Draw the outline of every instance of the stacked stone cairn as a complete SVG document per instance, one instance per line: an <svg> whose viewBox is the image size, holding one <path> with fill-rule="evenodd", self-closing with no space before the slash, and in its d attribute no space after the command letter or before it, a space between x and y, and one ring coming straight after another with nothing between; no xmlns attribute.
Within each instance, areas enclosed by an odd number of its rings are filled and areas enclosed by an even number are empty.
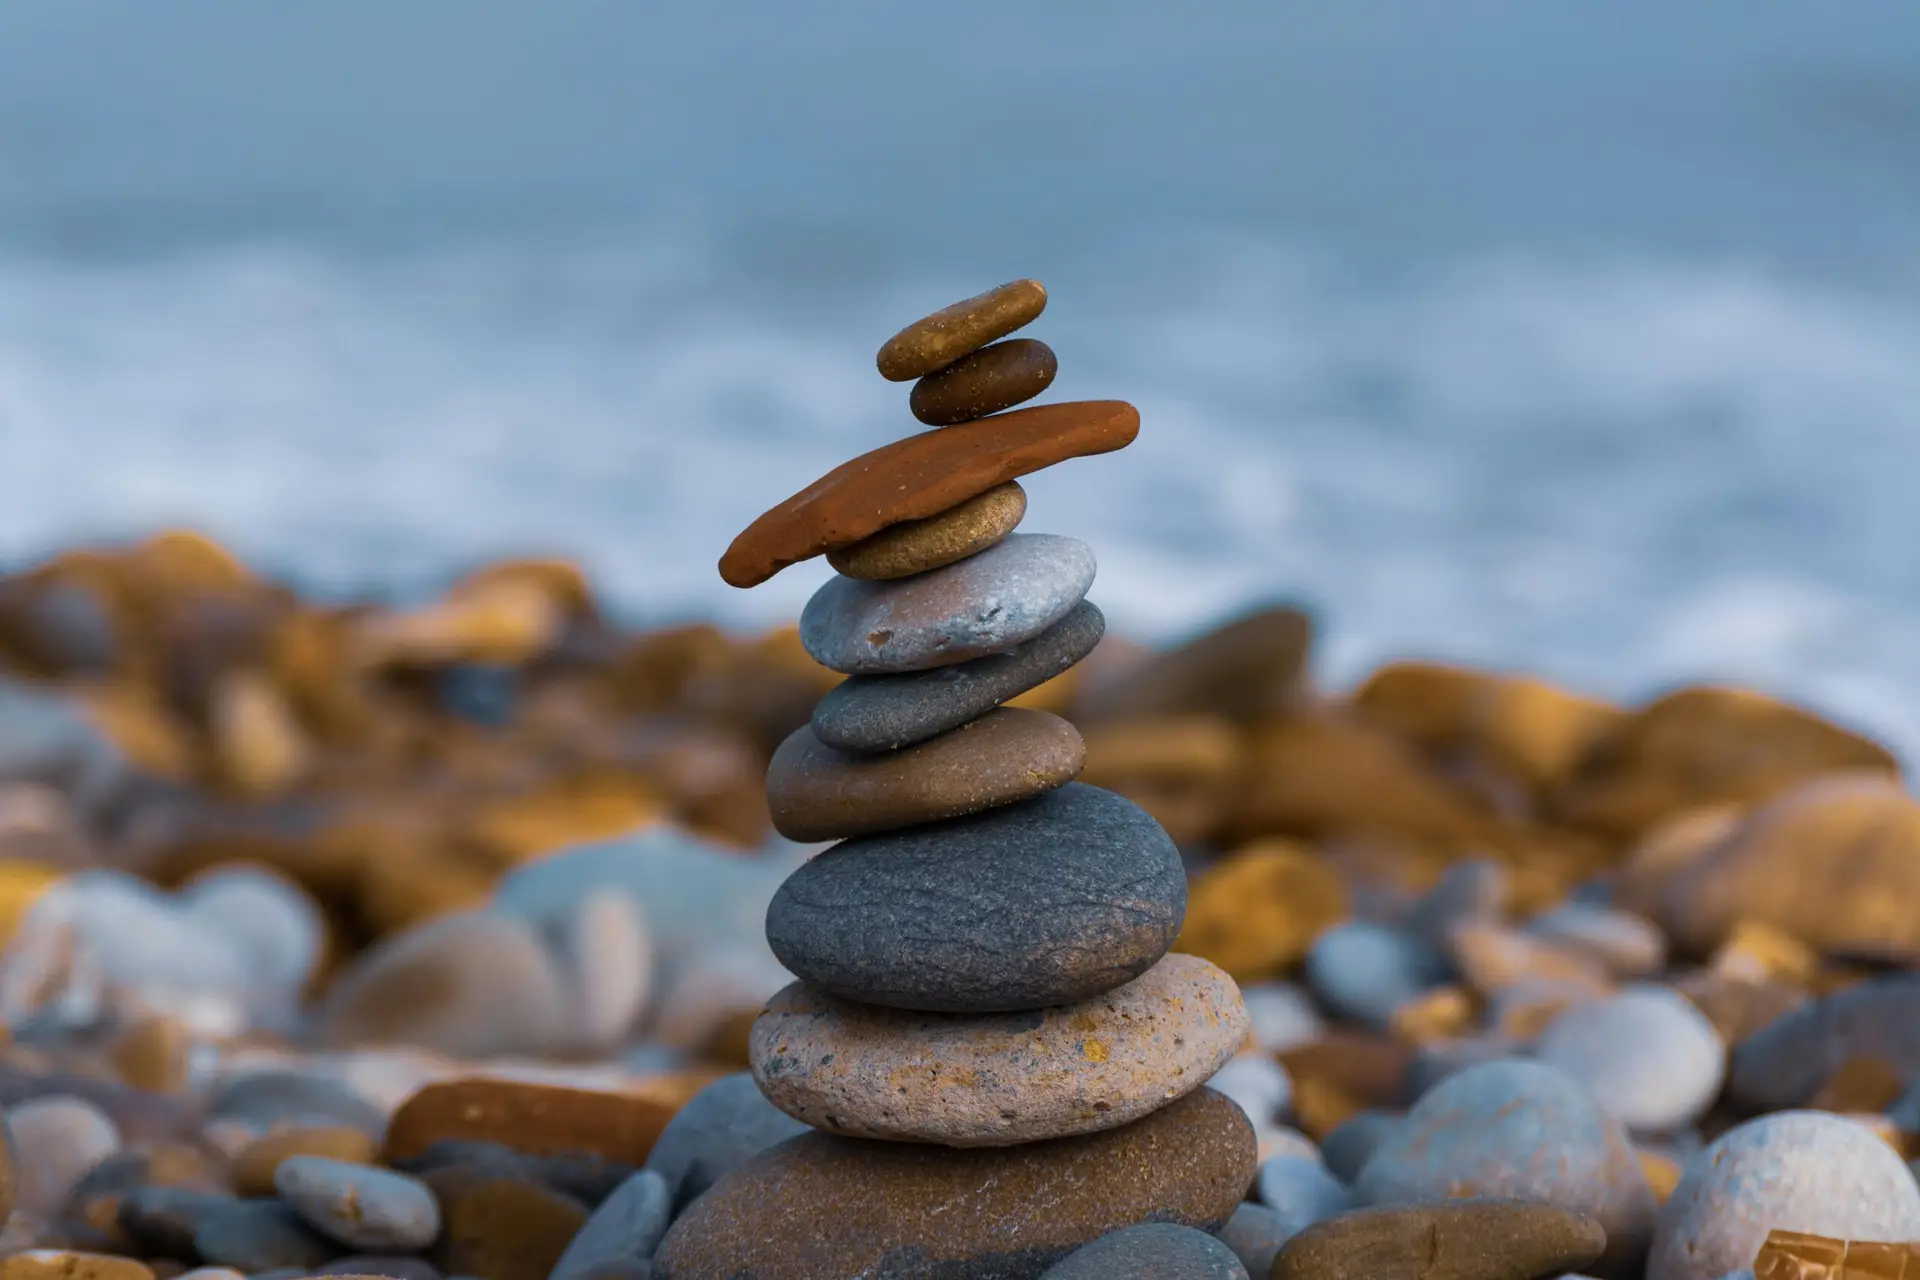
<svg viewBox="0 0 1920 1280"><path fill-rule="evenodd" d="M1079 663L1103 635L1103 615L1085 596L1096 574L1092 550L1068 536L1014 533L1028 502L1016 478L1065 459L1120 450L1137 436L1138 411L1120 400L1016 408L1053 382L1055 354L1037 339L1001 340L1039 316L1048 298L1039 282L1023 279L947 308L905 328L879 351L879 371L891 381L917 380L909 404L927 430L846 463L754 521L720 560L724 580L745 588L823 552L838 572L804 607L800 639L815 660L847 677L772 757L766 787L776 828L796 842L839 841L801 866L778 891L767 914L768 942L797 981L771 999L749 1038L752 1074L771 1103L818 1131L777 1148L689 1210L660 1257L672 1274L1035 1274L1092 1238L1144 1221L1218 1230L1232 1213L1256 1170L1253 1128L1235 1104L1201 1086L1246 1043L1249 1019L1232 978L1202 958L1169 953L1186 913L1186 877L1175 843L1147 813L1115 793L1078 783L1086 749L1073 724L1046 712L1001 705Z"/></svg>

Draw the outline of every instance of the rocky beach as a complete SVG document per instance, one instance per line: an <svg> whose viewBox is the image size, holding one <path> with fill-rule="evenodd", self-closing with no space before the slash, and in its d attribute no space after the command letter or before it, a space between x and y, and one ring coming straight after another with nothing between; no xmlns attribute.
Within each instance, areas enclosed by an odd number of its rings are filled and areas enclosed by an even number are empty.
<svg viewBox="0 0 1920 1280"><path fill-rule="evenodd" d="M1284 1277L1288 1280L1797 1280L1846 1272L1900 1280L1920 1234L1920 810L1889 747L1854 727L1735 683L1660 686L1615 703L1518 671L1396 659L1336 688L1318 676L1322 620L1294 602L1254 608L1179 644L1148 646L1107 627L1097 555L1020 482L1054 466L1122 472L1154 425L1123 399L1037 401L1066 363L1040 337L1048 294L1028 279L917 320L879 349L877 372L905 392L900 437L825 474L783 476L731 546L698 549L738 589L819 557L836 571L785 628L625 627L581 567L563 558L497 561L420 600L347 602L304 594L191 529L64 551L0 579L0 1212L0 1280L369 1276L506 1280L901 1277Z"/></svg>

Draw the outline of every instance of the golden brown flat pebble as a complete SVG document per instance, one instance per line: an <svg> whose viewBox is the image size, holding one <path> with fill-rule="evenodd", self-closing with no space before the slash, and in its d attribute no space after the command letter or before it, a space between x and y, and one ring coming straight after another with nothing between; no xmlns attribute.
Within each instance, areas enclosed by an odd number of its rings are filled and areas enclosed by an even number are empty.
<svg viewBox="0 0 1920 1280"><path fill-rule="evenodd" d="M1920 1276L1920 1243L1849 1241L1789 1230L1772 1229L1750 1268L1757 1280L1904 1280L1909 1274Z"/></svg>
<svg viewBox="0 0 1920 1280"><path fill-rule="evenodd" d="M1313 628L1311 615L1293 606L1276 605L1248 612L1174 649L1152 656L1096 691L1090 690L1083 711L1088 719L1117 720L1205 712L1242 722L1294 708L1306 694L1309 678L1307 663Z"/></svg>
<svg viewBox="0 0 1920 1280"><path fill-rule="evenodd" d="M154 1271L136 1259L103 1254L64 1250L36 1249L13 1254L0 1259L0 1280L154 1280Z"/></svg>
<svg viewBox="0 0 1920 1280"><path fill-rule="evenodd" d="M894 524L932 517L998 485L1071 458L1111 452L1129 445L1139 432L1139 412L1125 401L1073 401L1016 410L952 427L940 428L896 441L845 463L759 517L735 539L719 563L722 579L743 589L762 583L787 566L863 540Z"/></svg>
<svg viewBox="0 0 1920 1280"><path fill-rule="evenodd" d="M1190 883L1187 913L1174 949L1208 959L1242 982L1275 977L1302 959L1320 933L1348 916L1349 906L1345 884L1335 868L1304 844L1272 837L1244 847L1201 871Z"/></svg>
<svg viewBox="0 0 1920 1280"><path fill-rule="evenodd" d="M844 576L867 580L891 580L942 567L994 546L1017 528L1027 509L1026 491L1016 482L1008 481L928 519L900 522L862 541L828 553L829 565Z"/></svg>
<svg viewBox="0 0 1920 1280"><path fill-rule="evenodd" d="M423 1179L439 1204L443 1229L429 1256L442 1275L483 1277L487 1280L545 1280L589 1217L588 1209L572 1198L534 1183L466 1168L451 1168L427 1174Z"/></svg>
<svg viewBox="0 0 1920 1280"><path fill-rule="evenodd" d="M1472 1198L1443 1203L1373 1208L1346 1213L1303 1229L1283 1245L1271 1269L1272 1280L1532 1280L1579 1271L1599 1259L1607 1244L1601 1224L1584 1215L1545 1204Z"/></svg>
<svg viewBox="0 0 1920 1280"><path fill-rule="evenodd" d="M1039 316L1047 305L1047 290L1035 279L1019 279L951 305L908 325L884 344L875 359L881 375L890 381L908 381L939 370L966 355L1021 328Z"/></svg>
<svg viewBox="0 0 1920 1280"><path fill-rule="evenodd" d="M982 348L941 369L918 380L910 396L910 408L917 420L932 426L954 425L1016 406L1043 392L1052 383L1058 368L1056 354L1043 342L1033 339L1015 339Z"/></svg>
<svg viewBox="0 0 1920 1280"><path fill-rule="evenodd" d="M500 1079L472 1078L427 1085L405 1101L390 1120L381 1162L389 1165L421 1155L435 1142L453 1139L492 1142L534 1155L586 1154L639 1166L676 1108L658 1097L632 1092L603 1092Z"/></svg>
<svg viewBox="0 0 1920 1280"><path fill-rule="evenodd" d="M361 1129L348 1126L315 1126L283 1129L263 1135L249 1143L234 1156L230 1176L237 1194L248 1197L265 1197L276 1195L274 1176L282 1160L299 1155L321 1156L356 1164L369 1163L375 1159L380 1144Z"/></svg>
<svg viewBox="0 0 1920 1280"><path fill-rule="evenodd" d="M1047 713L1002 707L956 729L902 750L879 755L852 755L822 744L807 725L797 730L777 749L767 770L767 792L775 829L791 840L807 842L844 839L963 816L1042 795L1075 779L1084 765L1085 749L1079 734L1068 721Z"/></svg>

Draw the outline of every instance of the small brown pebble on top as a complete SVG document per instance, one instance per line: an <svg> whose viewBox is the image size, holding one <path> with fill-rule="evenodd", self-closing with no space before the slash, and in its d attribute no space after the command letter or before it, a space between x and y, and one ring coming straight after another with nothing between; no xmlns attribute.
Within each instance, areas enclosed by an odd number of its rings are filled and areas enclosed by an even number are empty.
<svg viewBox="0 0 1920 1280"><path fill-rule="evenodd" d="M1009 481L930 518L897 523L862 541L828 554L829 564L842 575L867 580L893 580L952 564L1002 541L1023 519L1027 506L1026 492L1017 482Z"/></svg>
<svg viewBox="0 0 1920 1280"><path fill-rule="evenodd" d="M1046 289L1036 280L1022 278L937 311L906 327L881 347L876 362L881 375L891 381L909 381L949 365L965 355L1028 324L1042 313L1047 303Z"/></svg>
<svg viewBox="0 0 1920 1280"><path fill-rule="evenodd" d="M933 517L987 490L1070 458L1110 452L1130 444L1139 432L1139 411L1124 401L1067 402L1020 409L952 427L940 428L897 441L845 463L759 517L736 538L718 564L723 580L736 587L754 587L790 565L863 540L894 524Z"/></svg>
<svg viewBox="0 0 1920 1280"><path fill-rule="evenodd" d="M1057 357L1048 345L1036 339L1014 339L987 346L917 381L909 397L910 410L919 421L933 426L954 425L1016 406L1044 392L1057 374Z"/></svg>

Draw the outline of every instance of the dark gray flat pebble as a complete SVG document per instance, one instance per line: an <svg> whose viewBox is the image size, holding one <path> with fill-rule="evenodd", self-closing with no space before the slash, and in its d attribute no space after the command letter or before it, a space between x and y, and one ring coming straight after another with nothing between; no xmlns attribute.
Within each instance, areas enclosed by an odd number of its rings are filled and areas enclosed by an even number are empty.
<svg viewBox="0 0 1920 1280"><path fill-rule="evenodd" d="M122 1195L116 1219L121 1230L151 1256L191 1259L194 1255L194 1241L197 1230L206 1218L240 1202L233 1196L170 1187L146 1186L129 1190Z"/></svg>
<svg viewBox="0 0 1920 1280"><path fill-rule="evenodd" d="M205 1261L234 1268L251 1274L285 1266L309 1272L339 1255L339 1246L308 1226L291 1207L274 1199L238 1200L205 1214L193 1235L193 1251Z"/></svg>
<svg viewBox="0 0 1920 1280"><path fill-rule="evenodd" d="M807 1131L807 1126L780 1111L769 1102L747 1071L720 1078L702 1089L675 1113L652 1147L645 1168L661 1173L671 1188L675 1213L724 1175L771 1146Z"/></svg>
<svg viewBox="0 0 1920 1280"><path fill-rule="evenodd" d="M1217 1238L1195 1228L1169 1223L1153 1223L1123 1228L1084 1245L1043 1273L1042 1280L1250 1280L1248 1271L1231 1248Z"/></svg>
<svg viewBox="0 0 1920 1280"><path fill-rule="evenodd" d="M802 865L777 891L768 909L767 939L776 956L792 973L844 998L914 1011L982 1012L1036 1009L1092 997L1134 979L1166 954L1179 930L1186 910L1186 876L1174 842L1145 811L1113 792L1075 782L1040 798L961 819L842 843Z"/></svg>
<svg viewBox="0 0 1920 1280"><path fill-rule="evenodd" d="M396 1161L394 1167L418 1178L448 1168L466 1168L537 1184L581 1202L589 1208L596 1207L637 1170L633 1165L586 1155L539 1155L518 1151L503 1144L475 1140L445 1139L435 1142L419 1155Z"/></svg>
<svg viewBox="0 0 1920 1280"><path fill-rule="evenodd" d="M1105 617L1093 603L1083 600L1063 619L1038 636L1005 652L927 671L887 676L852 676L828 692L815 707L810 725L821 742L842 750L867 753L899 749L926 740L971 721L1071 668L1090 654L1105 632Z"/></svg>

